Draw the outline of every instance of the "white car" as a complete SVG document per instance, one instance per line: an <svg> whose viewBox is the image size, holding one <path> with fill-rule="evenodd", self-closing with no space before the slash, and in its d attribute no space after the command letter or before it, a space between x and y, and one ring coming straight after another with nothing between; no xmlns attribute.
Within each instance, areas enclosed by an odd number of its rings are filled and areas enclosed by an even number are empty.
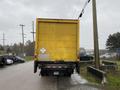
<svg viewBox="0 0 120 90"><path fill-rule="evenodd" d="M111 54L107 53L102 55L99 57L102 58L108 59L112 57Z"/></svg>
<svg viewBox="0 0 120 90"><path fill-rule="evenodd" d="M7 59L6 62L7 65L10 65L14 63L13 60L9 59Z"/></svg>

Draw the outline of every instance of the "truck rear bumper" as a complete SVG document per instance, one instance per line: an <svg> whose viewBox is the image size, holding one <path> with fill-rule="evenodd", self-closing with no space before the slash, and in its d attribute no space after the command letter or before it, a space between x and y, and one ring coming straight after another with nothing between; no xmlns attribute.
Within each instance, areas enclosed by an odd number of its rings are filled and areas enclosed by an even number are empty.
<svg viewBox="0 0 120 90"><path fill-rule="evenodd" d="M41 70L40 74L44 76L44 75L47 76L54 76L52 75L57 76L69 76L73 73L74 69L72 68L63 68L57 69L59 68L41 68Z"/></svg>
<svg viewBox="0 0 120 90"><path fill-rule="evenodd" d="M57 61L58 62L50 61L34 61L34 73L38 72L37 71L37 68L40 68L41 69L41 73L45 72L43 73L49 72L50 75L59 73L60 74L62 75L66 73L64 72L71 74L72 74L74 70L78 65L79 67L79 62L71 62Z"/></svg>
<svg viewBox="0 0 120 90"><path fill-rule="evenodd" d="M33 61L40 64L75 64L79 62L75 62L69 61L70 62L60 61L39 61L35 60L37 61Z"/></svg>

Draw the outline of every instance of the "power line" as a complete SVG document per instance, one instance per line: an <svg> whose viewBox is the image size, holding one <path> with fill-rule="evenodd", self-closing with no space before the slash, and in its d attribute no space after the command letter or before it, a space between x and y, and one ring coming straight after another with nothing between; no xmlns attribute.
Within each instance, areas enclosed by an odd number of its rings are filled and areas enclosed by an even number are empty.
<svg viewBox="0 0 120 90"><path fill-rule="evenodd" d="M87 5L90 1L91 0L87 0L83 8L78 17L79 20L80 16L81 18Z"/></svg>

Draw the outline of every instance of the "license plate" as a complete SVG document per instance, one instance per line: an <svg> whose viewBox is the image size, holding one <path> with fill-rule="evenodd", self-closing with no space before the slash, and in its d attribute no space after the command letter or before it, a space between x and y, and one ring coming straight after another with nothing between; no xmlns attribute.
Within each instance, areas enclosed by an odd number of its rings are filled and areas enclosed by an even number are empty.
<svg viewBox="0 0 120 90"><path fill-rule="evenodd" d="M54 72L53 74L55 75L59 75L59 72Z"/></svg>

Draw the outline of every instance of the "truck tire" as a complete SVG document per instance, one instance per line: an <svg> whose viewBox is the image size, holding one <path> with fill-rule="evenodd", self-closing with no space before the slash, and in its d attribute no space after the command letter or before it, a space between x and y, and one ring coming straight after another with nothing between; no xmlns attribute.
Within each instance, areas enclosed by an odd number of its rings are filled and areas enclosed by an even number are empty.
<svg viewBox="0 0 120 90"><path fill-rule="evenodd" d="M70 77L71 77L71 73L69 73L65 76Z"/></svg>
<svg viewBox="0 0 120 90"><path fill-rule="evenodd" d="M80 73L80 64L78 62L76 65L76 71L79 75Z"/></svg>
<svg viewBox="0 0 120 90"><path fill-rule="evenodd" d="M46 75L45 71L41 69L40 74L42 76L46 76Z"/></svg>
<svg viewBox="0 0 120 90"><path fill-rule="evenodd" d="M40 74L41 76L45 76L45 74L41 72Z"/></svg>

